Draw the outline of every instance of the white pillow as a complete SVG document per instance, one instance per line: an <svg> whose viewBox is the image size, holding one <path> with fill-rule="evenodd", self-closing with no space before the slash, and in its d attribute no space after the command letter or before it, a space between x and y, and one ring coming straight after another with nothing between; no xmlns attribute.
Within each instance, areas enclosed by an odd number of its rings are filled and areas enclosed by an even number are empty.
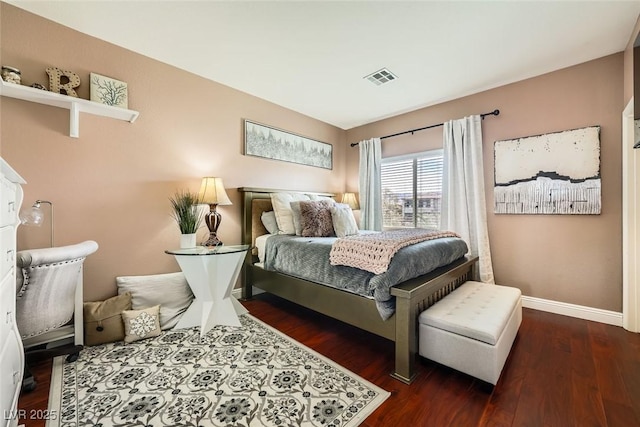
<svg viewBox="0 0 640 427"><path fill-rule="evenodd" d="M261 221L265 228L269 234L278 234L278 226L276 220L274 211L264 211L261 216Z"/></svg>
<svg viewBox="0 0 640 427"><path fill-rule="evenodd" d="M139 310L160 305L160 325L162 330L173 328L190 305L194 297L188 284L182 272L172 273L141 276L122 276L116 278L119 295L130 291L132 298L132 310Z"/></svg>
<svg viewBox="0 0 640 427"><path fill-rule="evenodd" d="M335 202L335 199L329 196L323 196L311 194L309 196L310 200L317 201L327 200L333 202Z"/></svg>
<svg viewBox="0 0 640 427"><path fill-rule="evenodd" d="M358 234L358 227L351 208L346 204L337 203L332 206L329 209L331 213L334 230L337 237L346 237L346 236Z"/></svg>
<svg viewBox="0 0 640 427"><path fill-rule="evenodd" d="M298 193L292 193L282 192L280 193L271 193L270 195L273 209L274 210L279 230L279 234L287 234L292 235L296 234L293 219L293 213L290 204L291 202L298 201L310 200L309 196Z"/></svg>

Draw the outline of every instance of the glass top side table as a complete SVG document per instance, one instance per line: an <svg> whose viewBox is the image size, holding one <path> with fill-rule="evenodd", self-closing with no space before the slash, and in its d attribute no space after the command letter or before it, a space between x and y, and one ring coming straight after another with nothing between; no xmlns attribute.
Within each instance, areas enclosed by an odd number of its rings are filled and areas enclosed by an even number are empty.
<svg viewBox="0 0 640 427"><path fill-rule="evenodd" d="M240 252L245 252L249 249L249 245L221 245L210 247L198 246L194 248L189 248L166 250L165 253L173 255L205 256L210 255L216 255L233 253Z"/></svg>
<svg viewBox="0 0 640 427"><path fill-rule="evenodd" d="M187 328L200 325L200 336L203 337L214 325L241 326L238 315L248 312L232 295L232 291L241 270L249 245L223 245L215 247L200 247L184 249L167 250L164 252L175 257L195 297L192 303L182 316L175 328Z"/></svg>

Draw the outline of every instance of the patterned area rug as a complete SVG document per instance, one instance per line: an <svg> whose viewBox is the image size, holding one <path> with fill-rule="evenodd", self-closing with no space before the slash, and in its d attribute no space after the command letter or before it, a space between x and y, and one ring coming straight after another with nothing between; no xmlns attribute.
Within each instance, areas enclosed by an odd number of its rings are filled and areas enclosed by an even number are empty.
<svg viewBox="0 0 640 427"><path fill-rule="evenodd" d="M129 344L120 342L85 348L75 363L64 363L64 356L54 360L48 411L58 416L48 421L47 426L246 426L298 426L349 427L358 425L388 397L388 393L251 316L246 314L240 317L243 328L216 326L200 340L198 328L165 331L160 336Z"/></svg>

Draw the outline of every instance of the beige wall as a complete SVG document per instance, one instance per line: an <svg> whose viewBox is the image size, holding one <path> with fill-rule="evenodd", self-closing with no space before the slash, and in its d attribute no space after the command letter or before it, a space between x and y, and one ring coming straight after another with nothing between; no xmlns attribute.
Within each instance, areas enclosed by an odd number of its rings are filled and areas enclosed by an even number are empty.
<svg viewBox="0 0 640 427"><path fill-rule="evenodd" d="M240 241L240 199L235 187L253 186L330 191L357 190L357 148L348 148L348 143L500 108L502 115L484 120L485 166L489 227L497 282L521 288L525 295L618 311L621 307L621 227L620 118L625 90L622 53L539 77L345 131L66 28L0 2L1 63L21 68L24 83L46 82L46 66L66 67L82 76L81 97L88 98L88 73L95 72L123 80L129 83L130 108L140 111L140 118L133 124L82 114L79 140L68 137L68 111L6 98L0 100L0 154L26 178L25 205L39 198L54 201L56 212L56 243L61 245L94 238L100 245L99 251L87 260L85 274L85 300L99 299L115 293L115 276L178 271L176 262L162 251L178 244L179 232L170 218L168 196L181 187L196 190L203 175L223 176L234 205L219 208L224 217L219 237L228 244ZM493 141L581 127L601 124L603 212L597 216L493 215ZM242 156L242 118L265 123L334 144L334 167L333 171ZM384 141L382 153L385 157L440 147L442 127ZM20 248L48 246L48 223L41 229L19 228Z"/></svg>
<svg viewBox="0 0 640 427"><path fill-rule="evenodd" d="M524 295L621 312L621 252L621 115L623 108L623 54L619 53L580 65L374 123L347 131L347 143L394 133L500 108L501 115L487 117L483 123L485 181L489 230L496 283L519 287ZM495 141L583 127L601 125L602 214L593 216L563 215L494 215L493 210L493 145ZM422 151L442 147L442 127L383 141L383 157ZM347 190L357 190L357 147L347 150Z"/></svg>
<svg viewBox="0 0 640 427"><path fill-rule="evenodd" d="M218 235L226 244L240 243L240 198L236 187L251 186L340 192L345 188L344 131L311 118L69 29L1 2L1 63L22 69L23 84L47 83L46 67L53 66L73 71L81 76L80 97L88 99L88 73L94 72L126 81L129 88L129 107L141 113L134 124L82 114L80 120L80 139L68 137L69 111L2 97L1 104L0 154L29 182L25 187L25 206L37 199L54 201L56 245L72 244L87 239L97 240L101 248L85 263L85 300L99 299L115 294L115 276L179 271L178 264L163 250L179 246L179 231L170 216L168 197L178 189L198 190L201 176L222 176L234 205L219 207L224 218ZM242 121L243 117L334 144L334 169L330 170L242 156ZM19 227L19 248L45 247L49 245L49 222L41 228Z"/></svg>

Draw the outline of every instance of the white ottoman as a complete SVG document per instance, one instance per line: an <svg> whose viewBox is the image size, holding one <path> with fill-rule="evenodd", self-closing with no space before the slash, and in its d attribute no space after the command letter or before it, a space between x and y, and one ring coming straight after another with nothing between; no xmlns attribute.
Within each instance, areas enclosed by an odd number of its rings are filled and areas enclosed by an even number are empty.
<svg viewBox="0 0 640 427"><path fill-rule="evenodd" d="M472 281L468 281L419 315L419 355L495 385L498 380L522 320L521 293L520 289Z"/></svg>

